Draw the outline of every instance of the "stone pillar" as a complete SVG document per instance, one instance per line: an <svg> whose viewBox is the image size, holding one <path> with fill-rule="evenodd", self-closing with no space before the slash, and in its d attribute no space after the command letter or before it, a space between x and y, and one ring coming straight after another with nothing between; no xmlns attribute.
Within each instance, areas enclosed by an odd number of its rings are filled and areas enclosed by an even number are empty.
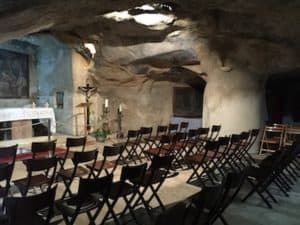
<svg viewBox="0 0 300 225"><path fill-rule="evenodd" d="M232 67L232 70L228 72L222 71L222 68L216 68L208 74L207 84L204 95L204 103L203 118L204 126L210 126L216 124L222 125L221 135L228 135L234 133L239 133L242 131L246 131L253 128L261 128L266 115L265 104L264 79L255 74L251 74L247 69L243 69Z"/></svg>

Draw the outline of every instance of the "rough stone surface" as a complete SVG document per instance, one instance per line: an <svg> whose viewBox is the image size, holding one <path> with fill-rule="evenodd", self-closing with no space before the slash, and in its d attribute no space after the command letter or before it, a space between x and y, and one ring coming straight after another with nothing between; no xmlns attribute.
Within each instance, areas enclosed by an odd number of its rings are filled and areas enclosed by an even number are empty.
<svg viewBox="0 0 300 225"><path fill-rule="evenodd" d="M56 0L50 1L29 1L19 0L13 1L3 0L0 5L1 18L0 23L0 41L7 40L38 32L50 32L72 47L76 47L83 41L91 41L96 44L95 67L92 74L93 81L98 87L100 96L94 106L101 110L102 98L109 97L114 102L121 102L131 110L133 106L128 102L134 102L143 109L128 112L135 120L147 123L161 121L165 122L172 115L170 91L175 82L192 85L202 78L208 82L205 91L203 118L204 125L223 124L223 135L259 126L265 118L264 89L264 82L270 74L299 70L300 46L300 26L299 1L293 0L288 1L274 0L263 1L221 0L182 1L176 0L160 5L153 11L135 8L151 1L93 1L79 0L75 3ZM174 15L175 20L160 27L146 26L133 19L133 15L156 12ZM89 69L76 57L76 67L73 62L72 72L80 81L73 80L73 89L86 78ZM116 20L104 18L104 14L116 11L122 11L130 9L130 19ZM125 116L124 123L129 127L138 126L138 123ZM168 109L158 119L153 117L153 112L161 112L166 104ZM157 105L157 97L163 93L167 97ZM150 95L149 88L153 91ZM154 1L159 3L164 1Z"/></svg>

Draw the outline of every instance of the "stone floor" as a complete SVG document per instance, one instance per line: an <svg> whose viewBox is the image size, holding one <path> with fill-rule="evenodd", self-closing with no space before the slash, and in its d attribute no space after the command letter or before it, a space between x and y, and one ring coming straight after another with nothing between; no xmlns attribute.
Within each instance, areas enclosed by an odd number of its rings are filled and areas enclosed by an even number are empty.
<svg viewBox="0 0 300 225"><path fill-rule="evenodd" d="M279 204L274 204L274 208L272 210L267 208L263 203L258 196L254 195L245 203L240 202L241 197L247 189L247 185L243 188L242 192L224 214L228 222L232 225L241 225L239 224L248 225L252 224L259 225L300 225L300 215L299 211L300 207L300 181L294 187L289 198L283 196L274 189L274 192L279 201ZM186 181L191 172L189 171L180 171L179 175L175 177L167 179L159 192L159 194L165 204L169 204L173 202L179 201L201 190L200 188L192 185L186 184ZM21 162L17 162L15 170L13 175L13 179L17 179L26 175L25 168ZM140 221L143 225L153 224L145 214L144 209L140 208L136 210ZM97 147L101 150L104 144L110 144L117 141L115 140L108 140L107 143L97 143L91 140L87 149L91 149ZM16 141L23 147L28 147L31 140L46 140L46 137L27 140L20 140ZM87 216L83 215L78 217L75 224L80 225L88 224ZM58 146L63 146L64 144L65 136L56 136ZM58 185L57 197L58 199L64 188L62 184ZM116 211L120 211L123 205L122 201L116 206ZM115 175L114 179L118 180L120 173L120 168L118 168ZM107 209L104 208L97 221L100 221ZM76 191L77 187L77 183L74 183L72 190ZM216 221L216 225L223 224L219 221ZM0 143L1 146L9 143ZM67 165L72 165L69 161ZM114 224L109 222L106 224ZM58 224L64 224L63 222Z"/></svg>

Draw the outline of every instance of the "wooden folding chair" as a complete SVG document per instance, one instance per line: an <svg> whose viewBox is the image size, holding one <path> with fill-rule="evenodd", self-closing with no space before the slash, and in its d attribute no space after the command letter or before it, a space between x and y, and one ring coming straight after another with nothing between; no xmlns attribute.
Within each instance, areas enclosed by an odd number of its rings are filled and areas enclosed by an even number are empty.
<svg viewBox="0 0 300 225"><path fill-rule="evenodd" d="M8 225L48 225L53 215L53 208L56 190L56 186L44 192L36 195L24 197L11 197L5 198L4 202L5 210L6 208L7 220L9 221Z"/></svg>
<svg viewBox="0 0 300 225"><path fill-rule="evenodd" d="M97 159L98 151L96 148L95 150L82 152L74 152L72 159L73 164L73 168L66 169L62 169L57 173L58 179L61 178L65 186L65 190L62 195L61 199L65 199L68 193L71 198L73 195L71 189L70 189L73 182L75 178L86 176L89 178L92 176L93 170L94 167ZM93 162L93 166L89 168L84 167L83 165L86 164Z"/></svg>
<svg viewBox="0 0 300 225"><path fill-rule="evenodd" d="M149 159L147 155L145 154L144 153L145 150L150 148L151 146L151 141L148 140L151 138L153 128L151 127L141 127L139 131L139 135L138 140L137 147L136 151L138 151L138 159L141 163L142 161L142 159L145 158Z"/></svg>
<svg viewBox="0 0 300 225"><path fill-rule="evenodd" d="M70 198L71 199L61 200L57 201L55 205L61 212L63 216L64 220L67 225L73 225L77 219L78 215L85 213L88 217L89 221L89 224L95 224L95 221L103 207L108 201L108 194L109 194L113 178L112 174L104 177L92 179L86 179L80 178L78 190L77 194Z"/></svg>
<svg viewBox="0 0 300 225"><path fill-rule="evenodd" d="M26 196L29 190L33 190L34 188L38 188L42 191L50 189L55 179L56 173L57 163L57 159L54 155L54 157L46 158L35 158L26 160L25 165L26 165L27 173L27 177L12 181L18 188L23 196Z"/></svg>
<svg viewBox="0 0 300 225"><path fill-rule="evenodd" d="M170 167L171 169L172 161L174 160L174 156L170 155L166 155L168 156L154 156L154 157L150 166L145 173L145 174L142 180L140 180L132 181L142 188L142 190L138 190L138 198L133 205L133 209L134 208L141 203L144 205L149 216L153 218L153 216L151 212L151 206L150 204L155 198L162 210L166 210L165 209L164 205L159 196L158 193L159 190L165 181L169 173ZM146 199L146 193L149 189L151 191L151 195Z"/></svg>
<svg viewBox="0 0 300 225"><path fill-rule="evenodd" d="M138 157L136 150L138 142L139 132L139 130L128 130L127 137L127 139L125 143L117 144L118 145L122 145L124 146L124 150L122 154L119 162L122 164L126 164L130 162L134 162L136 164Z"/></svg>
<svg viewBox="0 0 300 225"><path fill-rule="evenodd" d="M90 169L94 171L93 172L94 177L99 177L103 171L104 171L106 175L108 175L113 174L118 165L118 163L121 157L124 147L121 145L118 146L104 146L103 151L103 155L102 153L103 159L101 160L97 160L95 164L95 166L93 162L89 164L85 165Z"/></svg>
<svg viewBox="0 0 300 225"><path fill-rule="evenodd" d="M137 218L133 210L135 207L132 202L138 193L140 180L143 179L147 165L145 162L144 164L132 166L126 166L122 167L121 175L120 180L111 184L110 193L109 191L107 205L109 210L104 217L100 225L103 225L109 218L110 214L114 220L115 224L121 224L114 210L115 206L119 200L119 199L123 199L125 203L124 209L120 215L121 218L126 212L128 209L131 216L137 224L138 222Z"/></svg>
<svg viewBox="0 0 300 225"><path fill-rule="evenodd" d="M75 152L72 152L72 149L75 148L79 148L79 151L84 152L86 144L87 138L86 136L82 137L67 137L66 140L66 150L63 156L58 156L58 161L62 169L64 169L64 166L67 160L68 159L72 158L72 154Z"/></svg>

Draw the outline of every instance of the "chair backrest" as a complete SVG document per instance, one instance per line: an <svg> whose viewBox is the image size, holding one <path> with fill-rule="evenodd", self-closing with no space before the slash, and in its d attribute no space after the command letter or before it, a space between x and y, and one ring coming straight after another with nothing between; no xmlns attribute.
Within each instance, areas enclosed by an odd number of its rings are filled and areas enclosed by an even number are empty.
<svg viewBox="0 0 300 225"><path fill-rule="evenodd" d="M104 198L108 196L113 179L113 174L109 174L111 175L103 176L105 177L91 179L87 178L80 178L79 186L78 189L78 193L76 197L77 202L78 203L80 208L80 204L84 202L88 196L89 197L92 194L96 193L100 193L103 198L104 196Z"/></svg>
<svg viewBox="0 0 300 225"><path fill-rule="evenodd" d="M104 158L109 157L117 156L120 155L124 146L122 145L118 145L114 146L104 146L103 151L103 156Z"/></svg>
<svg viewBox="0 0 300 225"><path fill-rule="evenodd" d="M12 162L14 165L16 158L16 156L18 145L11 145L13 146L1 147L0 148L0 164L3 163L7 163L11 164Z"/></svg>
<svg viewBox="0 0 300 225"><path fill-rule="evenodd" d="M72 160L74 164L74 165L82 163L85 163L93 161L97 159L98 151L99 150L95 149L94 150L83 152L74 152L74 154Z"/></svg>
<svg viewBox="0 0 300 225"><path fill-rule="evenodd" d="M71 179L73 179L76 173L77 169L80 163L81 164L91 162L92 164L90 168L90 173L88 174L88 178L90 178L92 174L95 167L96 162L98 154L98 149L94 149L94 150L82 152L74 152L74 154L72 158L72 161L74 165L73 172L71 176Z"/></svg>
<svg viewBox="0 0 300 225"><path fill-rule="evenodd" d="M189 222L185 224L197 225L199 221L199 218L201 218L201 223L205 224L209 222L218 214L221 201L222 195L224 191L224 184L219 184L211 186L206 186L199 192L195 194L187 199L190 203L190 210L193 210L194 212L191 217L187 218L187 222ZM205 217L201 217L201 215L204 215L205 213Z"/></svg>
<svg viewBox="0 0 300 225"><path fill-rule="evenodd" d="M209 128L198 128L197 130L197 134L198 138L206 138L208 136L209 132Z"/></svg>
<svg viewBox="0 0 300 225"><path fill-rule="evenodd" d="M187 132L188 126L189 126L189 122L181 122L180 124L179 131L182 132Z"/></svg>
<svg viewBox="0 0 300 225"><path fill-rule="evenodd" d="M173 159L174 161L174 156L172 155L169 155L165 156L154 156L151 163L150 168L152 170L157 170L162 168L168 170L169 170L172 164Z"/></svg>
<svg viewBox="0 0 300 225"><path fill-rule="evenodd" d="M172 206L168 208L159 215L156 220L155 225L165 225L169 224L178 225L185 225L185 219L187 215L188 207L187 209L187 204L183 201L182 201L172 205Z"/></svg>
<svg viewBox="0 0 300 225"><path fill-rule="evenodd" d="M31 151L33 154L33 158L40 157L48 157L47 153L51 155L52 157L55 153L56 145L56 140L51 140L53 141L37 142L32 142L31 147Z"/></svg>
<svg viewBox="0 0 300 225"><path fill-rule="evenodd" d="M132 146L130 145L135 144L133 145L137 144L137 142L139 138L139 132L141 131L137 130L128 130L127 137L127 139L124 145L125 148L127 149L129 147L131 148Z"/></svg>
<svg viewBox="0 0 300 225"><path fill-rule="evenodd" d="M147 163L143 163L143 164L131 166L127 165L128 166L123 166L121 172L120 180L122 181L131 180L135 181L135 182L143 179L147 167Z"/></svg>
<svg viewBox="0 0 300 225"><path fill-rule="evenodd" d="M174 124L170 123L168 127L168 134L175 133L178 131L179 124L178 126L178 124Z"/></svg>
<svg viewBox="0 0 300 225"><path fill-rule="evenodd" d="M152 134L153 128L151 127L141 127L139 131L139 135L138 140L139 144L143 143L145 140L145 138L150 138Z"/></svg>
<svg viewBox="0 0 300 225"><path fill-rule="evenodd" d="M151 135L153 130L153 128L151 127L141 127L139 133L141 135Z"/></svg>
<svg viewBox="0 0 300 225"><path fill-rule="evenodd" d="M7 212L8 219L10 225L39 225L48 225L51 217L53 213L53 207L55 196L56 190L56 186L47 191L33 196L21 197L11 197L5 198L4 202ZM47 218L45 222L38 214L38 211L46 209L46 214Z"/></svg>
<svg viewBox="0 0 300 225"><path fill-rule="evenodd" d="M43 185L47 185L48 189L50 189L52 184L53 184L55 178L57 166L57 159L55 156L48 158L46 158L28 159L26 162L27 176L27 182L24 190L20 190L23 196L27 195L29 189L32 183L32 178L36 173L41 174L41 173L46 175L49 179L49 181L48 182L43 184Z"/></svg>
<svg viewBox="0 0 300 225"><path fill-rule="evenodd" d="M54 155L54 157L47 158L29 159L26 162L26 167L28 172L35 172L47 170L53 168L57 166L57 159Z"/></svg>
<svg viewBox="0 0 300 225"><path fill-rule="evenodd" d="M66 140L66 144L67 150L68 152L70 148L77 147L81 147L81 151L84 151L85 149L87 138L86 136L82 137L67 137Z"/></svg>
<svg viewBox="0 0 300 225"><path fill-rule="evenodd" d="M163 134L166 134L168 129L168 126L164 126L160 125L157 127L156 135L157 137Z"/></svg>
<svg viewBox="0 0 300 225"><path fill-rule="evenodd" d="M209 137L211 138L209 139L215 140L218 136L220 132L221 128L221 125L213 125L211 129L211 132Z"/></svg>

